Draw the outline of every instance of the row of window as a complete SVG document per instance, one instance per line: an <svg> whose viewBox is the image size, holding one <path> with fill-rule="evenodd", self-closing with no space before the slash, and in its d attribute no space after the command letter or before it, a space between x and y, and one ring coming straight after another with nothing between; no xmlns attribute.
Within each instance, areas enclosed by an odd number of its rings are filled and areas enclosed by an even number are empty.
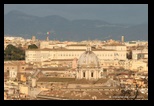
<svg viewBox="0 0 154 106"><path fill-rule="evenodd" d="M120 65L121 66L126 65L133 66L130 64L101 64L107 66Z"/></svg>
<svg viewBox="0 0 154 106"><path fill-rule="evenodd" d="M109 65L107 66L118 65L116 64L101 64L104 65Z"/></svg>
<svg viewBox="0 0 154 106"><path fill-rule="evenodd" d="M92 78L94 73L92 72L91 72L91 76ZM83 72L83 77L85 77L85 72Z"/></svg>
<svg viewBox="0 0 154 106"><path fill-rule="evenodd" d="M9 67L5 68L7 69L11 68ZM10 67L13 69L14 69L14 67ZM24 67L21 68L24 69Z"/></svg>
<svg viewBox="0 0 154 106"><path fill-rule="evenodd" d="M56 56L78 56L82 54L80 54L59 54ZM97 54L97 56L113 56L115 55L109 54ZM42 54L28 54L28 56L37 56ZM124 54L120 54L122 55L119 54L115 56L127 56ZM46 54L43 55L47 57L48 56L52 56L53 55ZM53 54L54 57L56 55L54 54Z"/></svg>
<svg viewBox="0 0 154 106"><path fill-rule="evenodd" d="M100 55L102 54L97 54L97 56L114 56L111 54L106 55L108 54L104 54ZM122 55L121 53L121 57L122 56L125 56L125 54ZM119 55L115 55L117 56L120 56L120 53Z"/></svg>

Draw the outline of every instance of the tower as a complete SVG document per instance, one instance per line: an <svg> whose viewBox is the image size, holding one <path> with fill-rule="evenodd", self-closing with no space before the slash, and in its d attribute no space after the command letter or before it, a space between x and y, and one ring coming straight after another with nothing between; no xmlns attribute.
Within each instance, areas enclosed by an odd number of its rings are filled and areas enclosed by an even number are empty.
<svg viewBox="0 0 154 106"><path fill-rule="evenodd" d="M46 41L49 41L49 36L47 36Z"/></svg>
<svg viewBox="0 0 154 106"><path fill-rule="evenodd" d="M32 36L32 41L35 41L36 39L36 37L34 36Z"/></svg>
<svg viewBox="0 0 154 106"><path fill-rule="evenodd" d="M121 36L121 42L124 43L124 36Z"/></svg>

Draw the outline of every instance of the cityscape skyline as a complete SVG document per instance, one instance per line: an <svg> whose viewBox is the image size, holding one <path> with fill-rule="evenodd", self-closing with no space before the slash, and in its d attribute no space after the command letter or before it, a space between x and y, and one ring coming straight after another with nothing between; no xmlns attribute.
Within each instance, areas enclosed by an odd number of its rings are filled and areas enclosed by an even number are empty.
<svg viewBox="0 0 154 106"><path fill-rule="evenodd" d="M4 100L148 100L148 4L70 4L4 4Z"/></svg>
<svg viewBox="0 0 154 106"><path fill-rule="evenodd" d="M47 36L46 40L39 40L34 36L30 39L25 39L21 37L4 37L4 100L65 100L148 100L148 41L135 41L125 42L124 36L121 36L121 41L117 41L111 39L104 42L102 41L89 41L75 42L71 41L63 42L50 40Z"/></svg>

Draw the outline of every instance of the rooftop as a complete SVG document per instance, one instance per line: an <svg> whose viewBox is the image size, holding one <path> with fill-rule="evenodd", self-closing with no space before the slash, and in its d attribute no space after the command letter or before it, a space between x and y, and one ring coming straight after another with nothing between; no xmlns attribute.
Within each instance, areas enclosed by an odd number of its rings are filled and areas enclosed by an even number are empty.
<svg viewBox="0 0 154 106"><path fill-rule="evenodd" d="M89 84L93 82L85 79L77 79L68 83L71 84Z"/></svg>
<svg viewBox="0 0 154 106"><path fill-rule="evenodd" d="M74 78L65 78L51 77L41 77L43 78L39 78L37 82L67 82L74 81L76 79Z"/></svg>
<svg viewBox="0 0 154 106"><path fill-rule="evenodd" d="M70 45L66 45L69 46L86 46L86 44L68 44Z"/></svg>
<svg viewBox="0 0 154 106"><path fill-rule="evenodd" d="M126 46L126 45L118 43L114 43L116 44L106 44L102 46Z"/></svg>
<svg viewBox="0 0 154 106"><path fill-rule="evenodd" d="M60 48L50 49L44 48L46 49L28 49L25 51L85 51L85 49L66 49ZM92 51L115 51L117 50L107 49L93 49L92 47Z"/></svg>

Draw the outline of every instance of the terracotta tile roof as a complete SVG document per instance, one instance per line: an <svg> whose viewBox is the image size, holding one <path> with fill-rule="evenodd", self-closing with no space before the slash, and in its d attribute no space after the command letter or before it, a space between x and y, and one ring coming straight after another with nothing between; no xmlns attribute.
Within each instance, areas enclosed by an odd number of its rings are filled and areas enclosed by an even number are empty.
<svg viewBox="0 0 154 106"><path fill-rule="evenodd" d="M28 68L30 67L26 68L25 67L25 71L32 71L34 69L32 67Z"/></svg>
<svg viewBox="0 0 154 106"><path fill-rule="evenodd" d="M106 79L100 78L102 79L98 79L95 83L96 84L100 83L104 83L108 81L110 79Z"/></svg>
<svg viewBox="0 0 154 106"><path fill-rule="evenodd" d="M89 81L85 79L77 79L71 82L68 83L70 84L89 84L93 82L91 81Z"/></svg>
<svg viewBox="0 0 154 106"><path fill-rule="evenodd" d="M68 44L70 45L66 45L69 46L86 46L86 44Z"/></svg>
<svg viewBox="0 0 154 106"><path fill-rule="evenodd" d="M65 78L51 77L41 77L43 78L39 78L37 82L67 82L74 81L76 79L74 78Z"/></svg>
<svg viewBox="0 0 154 106"><path fill-rule="evenodd" d="M114 44L106 44L102 46L127 46L123 44L121 44L117 43L119 44L116 43Z"/></svg>
<svg viewBox="0 0 154 106"><path fill-rule="evenodd" d="M43 71L67 71L67 67L54 67L50 68L37 68Z"/></svg>

